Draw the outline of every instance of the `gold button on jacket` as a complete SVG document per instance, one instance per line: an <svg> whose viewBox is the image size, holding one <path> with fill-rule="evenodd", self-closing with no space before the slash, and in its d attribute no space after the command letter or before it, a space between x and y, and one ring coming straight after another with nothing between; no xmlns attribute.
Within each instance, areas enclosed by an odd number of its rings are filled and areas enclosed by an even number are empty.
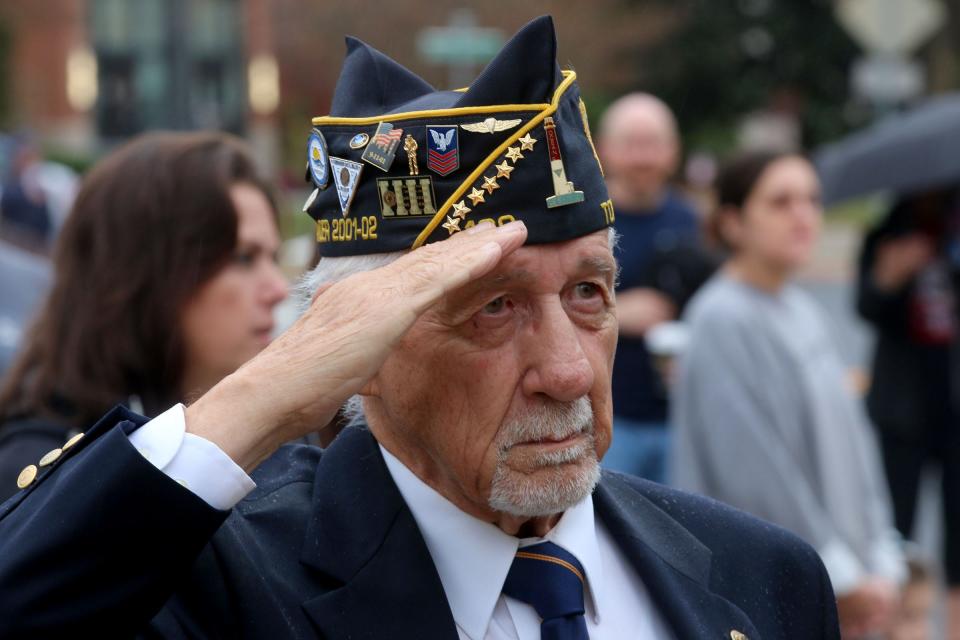
<svg viewBox="0 0 960 640"><path fill-rule="evenodd" d="M62 451L66 451L72 447L84 437L84 433L79 433L70 438L61 448Z"/></svg>
<svg viewBox="0 0 960 640"><path fill-rule="evenodd" d="M44 467L53 463L60 457L62 453L62 449L56 448L47 453L40 459L39 464L40 467Z"/></svg>
<svg viewBox="0 0 960 640"><path fill-rule="evenodd" d="M37 476L38 468L34 465L29 465L20 472L17 481L17 486L21 489L25 488L31 484Z"/></svg>

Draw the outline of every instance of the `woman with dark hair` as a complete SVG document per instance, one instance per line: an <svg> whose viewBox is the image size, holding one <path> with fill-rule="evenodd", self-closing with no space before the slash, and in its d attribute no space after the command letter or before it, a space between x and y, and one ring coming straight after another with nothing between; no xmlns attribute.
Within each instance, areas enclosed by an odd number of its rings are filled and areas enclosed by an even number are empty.
<svg viewBox="0 0 960 640"><path fill-rule="evenodd" d="M286 284L274 260L279 245L277 212L269 187L258 174L248 150L238 139L218 133L155 133L136 138L100 162L86 175L54 252L54 285L0 389L0 501L15 492L18 472L87 426L120 401L151 417L174 402L197 397L268 344L273 328L272 308L286 296Z"/></svg>
<svg viewBox="0 0 960 640"><path fill-rule="evenodd" d="M892 520L878 455L858 400L845 381L845 372L822 309L791 281L795 273L808 261L820 230L822 214L817 176L809 161L799 155L755 154L739 158L724 169L718 180L717 231L731 254L723 269L693 298L685 317L691 333L688 349L682 356L673 405L676 448L671 471L675 484L733 505L794 532L816 547L833 583L845 638L858 638L883 631L891 622L898 596L897 583L905 577L905 566Z"/></svg>

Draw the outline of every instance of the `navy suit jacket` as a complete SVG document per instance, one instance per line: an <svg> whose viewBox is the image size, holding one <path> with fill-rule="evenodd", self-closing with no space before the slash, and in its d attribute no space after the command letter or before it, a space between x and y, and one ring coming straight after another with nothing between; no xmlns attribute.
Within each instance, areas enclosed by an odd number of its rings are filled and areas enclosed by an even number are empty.
<svg viewBox="0 0 960 640"><path fill-rule="evenodd" d="M457 639L456 627L440 581L419 529L387 470L374 437L365 429L348 427L326 451L303 445L283 447L253 474L259 487L230 512L219 512L161 473L131 446L126 436L146 420L119 408L111 412L33 484L0 507L0 638L95 637L195 638L366 638ZM715 502L624 475L605 473L594 495L595 510L644 582L656 607L679 640L724 639L735 629L752 639L838 639L835 603L827 575L815 551L792 534Z"/></svg>

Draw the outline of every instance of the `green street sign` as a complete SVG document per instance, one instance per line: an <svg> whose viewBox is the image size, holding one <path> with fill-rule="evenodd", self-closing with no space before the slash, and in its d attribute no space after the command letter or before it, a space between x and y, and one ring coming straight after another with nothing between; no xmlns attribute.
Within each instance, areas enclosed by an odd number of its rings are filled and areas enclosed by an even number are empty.
<svg viewBox="0 0 960 640"><path fill-rule="evenodd" d="M472 64L485 63L494 57L504 43L504 36L500 29L492 28L483 28L453 26L449 27L431 27L421 30L417 38L418 53L429 62L439 64Z"/></svg>

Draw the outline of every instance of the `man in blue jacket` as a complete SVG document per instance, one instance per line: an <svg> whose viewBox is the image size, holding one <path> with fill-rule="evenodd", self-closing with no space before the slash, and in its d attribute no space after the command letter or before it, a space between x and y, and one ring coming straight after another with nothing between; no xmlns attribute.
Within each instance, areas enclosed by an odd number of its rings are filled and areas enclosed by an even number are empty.
<svg viewBox="0 0 960 640"><path fill-rule="evenodd" d="M305 208L316 221L322 261L307 283L315 298L298 322L267 349L188 408L178 406L149 422L122 409L21 474L22 491L0 509L0 637L108 636L270 638L797 638L838 638L832 589L815 553L794 536L718 504L598 468L611 434L610 376L617 335L610 207L573 74L558 69L552 22L543 17L525 26L466 91L437 91L398 64L360 41L348 40L348 53L329 116L313 120L307 171L316 188ZM345 402L364 414L326 449L281 445L327 423Z"/></svg>

